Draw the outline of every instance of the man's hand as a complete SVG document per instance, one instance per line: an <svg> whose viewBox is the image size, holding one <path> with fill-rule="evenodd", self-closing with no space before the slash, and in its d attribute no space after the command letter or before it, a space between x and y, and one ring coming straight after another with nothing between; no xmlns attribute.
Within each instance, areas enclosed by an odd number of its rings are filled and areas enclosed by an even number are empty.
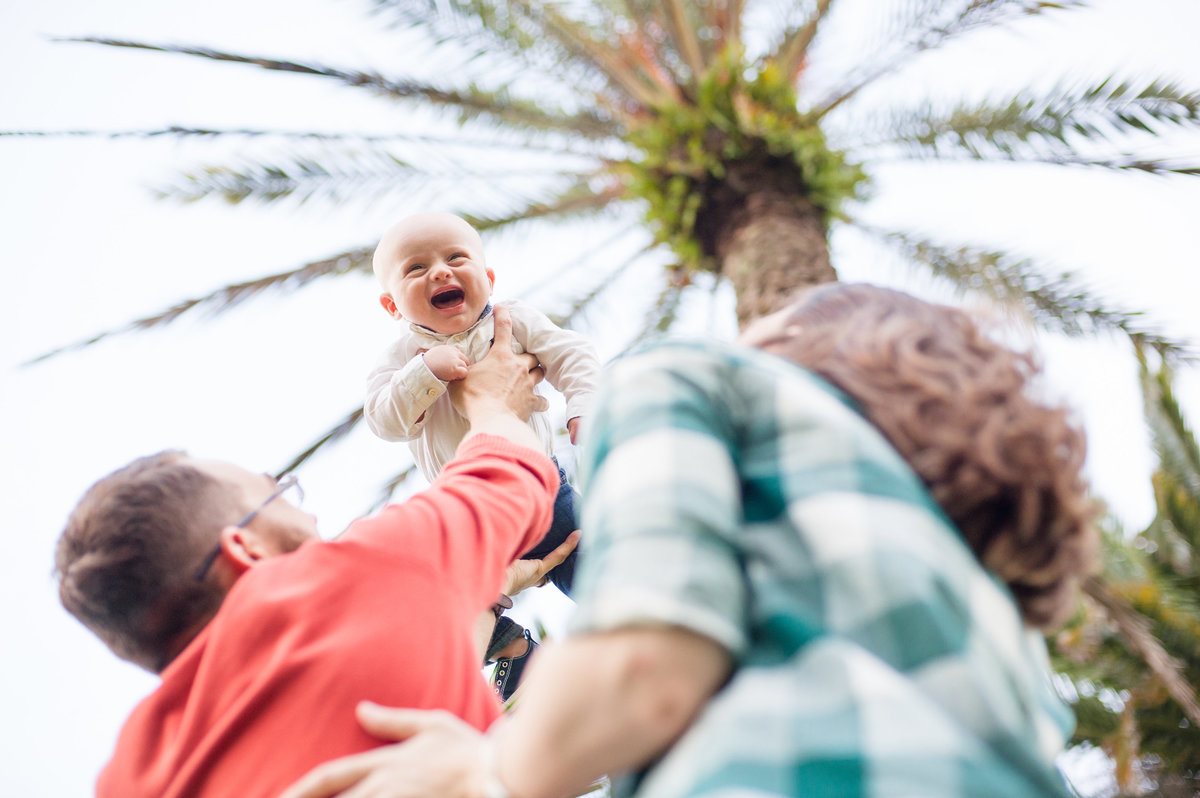
<svg viewBox="0 0 1200 798"><path fill-rule="evenodd" d="M479 732L447 712L387 708L363 701L357 708L358 719L367 732L381 739L400 743L337 759L318 766L284 792L279 798L327 798L341 793L396 798L475 798L483 793L484 739Z"/></svg>
<svg viewBox="0 0 1200 798"><path fill-rule="evenodd" d="M573 417L567 421L566 425L569 434L569 438L572 444L576 444L577 442L578 429L580 421L580 417Z"/></svg>
<svg viewBox="0 0 1200 798"><path fill-rule="evenodd" d="M447 382L464 379L467 375L470 364L468 358L459 350L452 346L443 344L431 348L423 353L423 357L425 364L438 379Z"/></svg>
<svg viewBox="0 0 1200 798"><path fill-rule="evenodd" d="M537 394L533 389L544 377L544 371L532 355L513 353L511 347L511 319L506 308L498 305L494 312L494 343L486 356L469 368L467 378L449 383L448 391L454 406L469 420L471 427L470 435L484 433L500 435L528 448L541 449L541 444L526 423L533 412L545 410L549 407L546 398Z"/></svg>
<svg viewBox="0 0 1200 798"><path fill-rule="evenodd" d="M580 536L579 530L574 530L565 541L541 559L517 559L507 569L503 593L510 597L530 587L540 587L545 583L548 572L563 562L566 558L577 546Z"/></svg>

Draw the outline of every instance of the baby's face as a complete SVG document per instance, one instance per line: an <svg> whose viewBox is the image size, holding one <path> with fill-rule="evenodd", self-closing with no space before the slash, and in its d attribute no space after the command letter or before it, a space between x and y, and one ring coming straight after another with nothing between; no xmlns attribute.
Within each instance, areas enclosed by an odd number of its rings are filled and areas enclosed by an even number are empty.
<svg viewBox="0 0 1200 798"><path fill-rule="evenodd" d="M402 318L442 334L455 334L469 329L479 318L490 298L495 273L485 265L481 241L476 231L461 218L448 214L420 214L401 221L384 235L375 253L375 267L383 288L381 303L393 318Z"/></svg>

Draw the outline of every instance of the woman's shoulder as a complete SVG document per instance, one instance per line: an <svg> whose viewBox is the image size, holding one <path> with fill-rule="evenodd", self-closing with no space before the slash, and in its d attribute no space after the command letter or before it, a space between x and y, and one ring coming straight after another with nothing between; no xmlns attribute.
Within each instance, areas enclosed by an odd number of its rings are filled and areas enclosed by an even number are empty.
<svg viewBox="0 0 1200 798"><path fill-rule="evenodd" d="M814 392L831 396L853 410L854 405L843 392L812 372L783 358L731 342L704 340L668 340L643 345L612 361L608 368L612 379L635 382L651 374L660 374L674 380L700 385L708 384L742 392L758 393L770 386L786 385L789 391L803 393Z"/></svg>

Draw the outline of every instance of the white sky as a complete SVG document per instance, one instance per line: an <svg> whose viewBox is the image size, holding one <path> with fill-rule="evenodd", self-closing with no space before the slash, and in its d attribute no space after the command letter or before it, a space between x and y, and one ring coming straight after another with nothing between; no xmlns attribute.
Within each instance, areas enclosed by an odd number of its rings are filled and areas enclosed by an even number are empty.
<svg viewBox="0 0 1200 798"><path fill-rule="evenodd" d="M211 143L0 138L0 255L8 283L0 298L0 451L4 452L3 514L8 526L1 569L0 746L8 763L4 792L26 796L86 795L125 715L156 679L118 661L59 607L50 574L54 544L69 508L92 481L134 457L171 446L261 469L275 469L359 401L363 377L394 329L374 304L375 288L368 279L341 279L294 296L254 302L215 321L188 321L162 332L124 337L26 369L16 365L30 357L224 284L277 271L373 241L398 206L263 208L204 203L184 207L152 201L145 186L165 182L178 168L223 160ZM398 59L356 0L67 0L50 4L23 0L0 8L0 129L146 128L169 124L343 129L342 119L385 130L396 118L385 104L311 79L161 55L47 41L47 36L94 35L201 44L283 57L316 57L337 65L390 64ZM1200 215L1200 182L1075 173L1065 180L1041 168L961 173L896 168L882 175L876 219L911 221L1050 254L1129 306L1147 308L1174 335L1199 339L1195 221ZM931 89L1058 75L1069 62L1121 67L1127 75L1170 74L1200 88L1200 60L1191 37L1200 29L1200 5L1193 0L1109 1L1063 25L979 42L920 73ZM1091 468L1095 485L1133 529L1150 518L1146 446L1131 358L1120 341L1083 344L1044 342L1053 389L1080 408L1092 439ZM363 432L300 474L326 536L337 532L373 499L378 485L405 456ZM499 297L517 295L534 284L518 267L564 253L507 239L491 251ZM908 275L850 236L837 237L842 277L914 285ZM1187 373L1182 388L1192 419L1200 419L1195 376ZM692 330L709 328L709 310L700 309ZM1200 162L1199 138L1180 153ZM564 607L542 609L554 620Z"/></svg>

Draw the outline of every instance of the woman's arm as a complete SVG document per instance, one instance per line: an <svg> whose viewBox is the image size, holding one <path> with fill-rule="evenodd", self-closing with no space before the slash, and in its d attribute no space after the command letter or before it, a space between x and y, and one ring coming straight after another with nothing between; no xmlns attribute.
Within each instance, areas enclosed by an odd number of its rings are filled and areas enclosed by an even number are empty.
<svg viewBox="0 0 1200 798"><path fill-rule="evenodd" d="M635 771L655 759L685 731L705 704L727 679L732 668L729 654L715 642L678 627L645 626L584 635L560 644L543 646L531 663L527 685L514 712L491 731L489 743L494 747L494 774L514 798L557 798L582 794L597 777Z"/></svg>
<svg viewBox="0 0 1200 798"><path fill-rule="evenodd" d="M494 726L486 737L448 713L359 705L359 719L370 734L401 743L326 763L292 786L281 798L322 798L357 788L350 795L402 798L568 798L582 793L599 775L625 773L648 763L677 739L729 675L731 661L726 651L712 641L676 627L641 627L586 635L558 644L546 644L535 655L517 708Z"/></svg>

